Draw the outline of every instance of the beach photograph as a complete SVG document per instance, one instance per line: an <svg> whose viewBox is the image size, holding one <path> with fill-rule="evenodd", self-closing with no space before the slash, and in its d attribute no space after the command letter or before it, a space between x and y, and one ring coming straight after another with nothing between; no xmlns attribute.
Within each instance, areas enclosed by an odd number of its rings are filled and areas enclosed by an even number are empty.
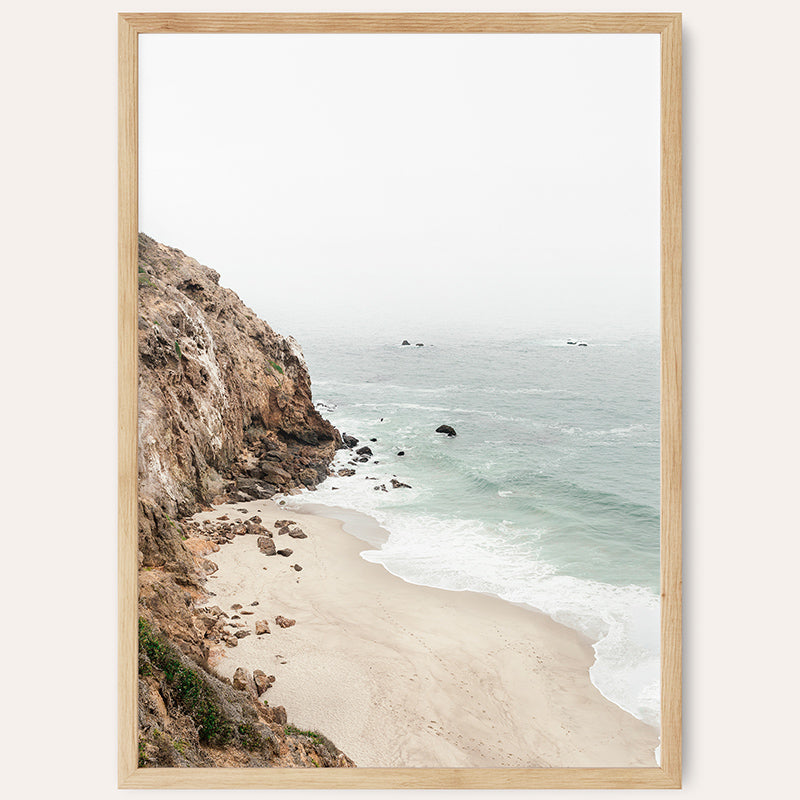
<svg viewBox="0 0 800 800"><path fill-rule="evenodd" d="M661 761L661 48L658 34L403 34L143 34L139 35L137 348L138 370L138 767L513 769L658 767Z"/></svg>

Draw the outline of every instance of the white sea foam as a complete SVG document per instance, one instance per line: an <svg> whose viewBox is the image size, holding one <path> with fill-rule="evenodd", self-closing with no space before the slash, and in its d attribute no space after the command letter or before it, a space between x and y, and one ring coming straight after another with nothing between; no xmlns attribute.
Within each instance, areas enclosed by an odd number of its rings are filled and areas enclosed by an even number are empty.
<svg viewBox="0 0 800 800"><path fill-rule="evenodd" d="M592 681L605 697L654 727L659 725L659 599L653 592L638 586L621 587L557 573L554 567L536 555L539 531L522 530L507 524L494 525L476 520L438 517L412 513L417 490L374 491L374 486L388 482L390 476L369 463L355 477L327 479L315 492L287 498L287 507L300 508L308 503L345 506L372 516L389 533L388 539L374 549L363 552L364 559L381 565L406 582L457 591L468 590L492 594L510 602L525 604L586 635L593 644L596 660L589 673Z"/></svg>
<svg viewBox="0 0 800 800"><path fill-rule="evenodd" d="M450 589L480 591L528 605L585 634L594 644L596 659L589 674L603 695L643 720L659 724L658 502L659 468L658 346L633 342L622 347L592 341L579 351L549 336L552 341L454 342L433 351L365 344L346 352L328 340L309 350L316 400L325 400L332 423L372 446L375 459L356 464L354 477L332 477L314 491L286 501L342 506L368 514L391 532L385 541L353 532L372 544L365 557L409 582ZM433 431L442 422L456 427L458 438L443 437ZM352 451L339 451L336 466L351 466ZM391 489L393 475L413 489Z"/></svg>

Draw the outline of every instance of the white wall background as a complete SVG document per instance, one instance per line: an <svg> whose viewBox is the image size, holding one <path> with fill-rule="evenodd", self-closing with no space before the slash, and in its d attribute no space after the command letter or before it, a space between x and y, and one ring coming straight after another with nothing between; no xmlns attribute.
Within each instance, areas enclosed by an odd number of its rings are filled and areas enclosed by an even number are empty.
<svg viewBox="0 0 800 800"><path fill-rule="evenodd" d="M675 5L647 0L632 2L474 2L252 2L239 0L235 10L479 10L684 11L685 53L685 758L684 797L796 797L798 632L796 584L799 528L794 498L798 480L798 204L797 3L768 0L757 3L687 0ZM115 623L116 314L116 12L123 10L220 10L224 4L182 0L125 4L85 0L62 3L33 0L4 7L0 36L3 123L0 127L2 412L2 593L4 614L2 723L3 785L13 796L111 798L115 790L116 660ZM453 792L449 796L489 798L490 792ZM641 793L606 792L603 796L631 798ZM558 798L581 794L542 792Z"/></svg>

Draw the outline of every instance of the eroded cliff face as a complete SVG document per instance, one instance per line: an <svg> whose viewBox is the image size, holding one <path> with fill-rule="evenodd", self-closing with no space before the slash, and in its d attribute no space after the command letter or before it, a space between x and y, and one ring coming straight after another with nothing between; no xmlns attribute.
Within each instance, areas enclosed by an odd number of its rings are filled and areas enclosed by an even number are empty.
<svg viewBox="0 0 800 800"><path fill-rule="evenodd" d="M138 390L139 553L140 663L139 694L140 766L353 766L352 762L323 736L308 736L289 731L284 708L272 708L254 693L235 688L208 668L209 649L218 643L223 620L203 607L206 579L217 567L191 547L181 519L210 504L268 498L298 486L313 486L328 475L328 464L341 443L340 433L314 409L308 372L297 342L279 335L242 303L234 292L219 286L219 274L182 253L139 234L139 367Z"/></svg>
<svg viewBox="0 0 800 800"><path fill-rule="evenodd" d="M315 484L327 474L327 465L341 440L337 431L315 411L311 398L310 379L298 343L277 334L244 305L233 291L219 286L219 274L182 253L139 234L139 463L140 497L155 500L173 515L190 513L199 503L238 489L257 499L275 492L272 487ZM259 458L280 462L281 472L258 468ZM266 483L266 489L246 480Z"/></svg>

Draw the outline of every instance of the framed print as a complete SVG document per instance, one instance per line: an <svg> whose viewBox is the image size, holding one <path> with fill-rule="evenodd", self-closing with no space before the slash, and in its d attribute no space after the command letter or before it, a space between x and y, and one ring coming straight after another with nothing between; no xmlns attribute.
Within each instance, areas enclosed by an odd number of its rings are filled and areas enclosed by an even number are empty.
<svg viewBox="0 0 800 800"><path fill-rule="evenodd" d="M681 778L681 22L678 14L120 14L119 19L119 395L120 785L127 788L676 788Z"/></svg>

